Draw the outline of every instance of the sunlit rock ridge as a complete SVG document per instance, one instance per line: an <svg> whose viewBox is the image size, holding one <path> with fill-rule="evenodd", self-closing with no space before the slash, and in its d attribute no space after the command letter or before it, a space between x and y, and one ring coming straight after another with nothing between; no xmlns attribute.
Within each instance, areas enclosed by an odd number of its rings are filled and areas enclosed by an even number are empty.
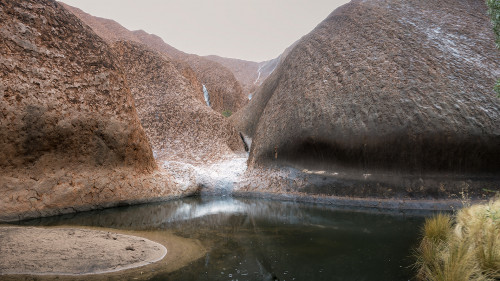
<svg viewBox="0 0 500 281"><path fill-rule="evenodd" d="M318 181L316 192L332 195L374 194L379 196L404 195L418 193L442 197L473 184L470 180L479 175L496 178L494 186L498 191L498 177L500 169L500 102L492 89L500 73L500 55L494 44L494 37L484 1L392 1L359 1L355 0L334 11L309 34L303 37L261 86L245 109L239 113L238 128L253 138L248 166L254 169L285 166L324 178L325 182ZM299 184L288 179L270 188L274 190L306 191L304 187L312 182ZM427 182L432 174L452 178L453 183L438 180ZM267 190L250 183L243 190ZM406 175L414 177L406 181ZM383 179L375 176L385 174Z"/></svg>

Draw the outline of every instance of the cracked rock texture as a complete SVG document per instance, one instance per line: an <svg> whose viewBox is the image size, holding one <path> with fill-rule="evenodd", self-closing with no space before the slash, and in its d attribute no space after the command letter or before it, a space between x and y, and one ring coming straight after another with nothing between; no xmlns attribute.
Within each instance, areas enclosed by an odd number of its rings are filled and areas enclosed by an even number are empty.
<svg viewBox="0 0 500 281"><path fill-rule="evenodd" d="M225 110L236 112L247 103L247 96L243 93L241 85L230 70L218 63L208 59L192 54L187 54L167 44L159 37L141 30L133 31L128 30L116 22L112 20L95 17L77 8L64 4L65 8L73 13L94 30L97 34L110 43L117 41L132 41L145 44L150 48L168 56L172 59L176 61L177 67L180 68L183 75L191 81L196 89L197 97L204 102L202 87L203 83L209 91L211 107L220 114Z"/></svg>
<svg viewBox="0 0 500 281"><path fill-rule="evenodd" d="M139 202L182 194L170 185L170 177L157 170L150 145L137 115L132 96L116 59L108 45L76 17L56 2L48 0L26 1L0 0L0 189L2 193L0 200L0 221L64 213L116 205L125 202Z"/></svg>
<svg viewBox="0 0 500 281"><path fill-rule="evenodd" d="M498 178L500 167L500 101L493 91L493 86L500 75L500 55L494 44L494 37L484 1L398 1L392 0L374 1L370 0L362 1L355 0L334 11L309 34L302 38L260 88L247 107L253 109L245 115L246 123L237 127L253 138L248 167L254 168L277 164L339 173L353 171L361 176L379 172L410 174L419 177L427 174L466 175L470 176L485 175Z"/></svg>
<svg viewBox="0 0 500 281"><path fill-rule="evenodd" d="M216 113L196 98L196 92L192 85L178 70L174 61L158 52L151 50L146 45L130 42L117 42L112 46L125 72L143 126L151 142L153 149L158 160L170 160L186 162L203 163L220 160L236 151L243 152L243 144L238 134L226 118Z"/></svg>

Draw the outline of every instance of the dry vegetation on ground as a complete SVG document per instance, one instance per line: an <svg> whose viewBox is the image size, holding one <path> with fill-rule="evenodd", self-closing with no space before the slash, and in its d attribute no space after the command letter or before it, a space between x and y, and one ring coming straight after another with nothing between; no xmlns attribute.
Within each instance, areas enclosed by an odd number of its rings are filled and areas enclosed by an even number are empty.
<svg viewBox="0 0 500 281"><path fill-rule="evenodd" d="M418 275L418 280L454 281L500 280L500 196L486 204L470 206L461 210L454 216L440 214L426 221L423 230L423 238L419 247L416 251Z"/></svg>

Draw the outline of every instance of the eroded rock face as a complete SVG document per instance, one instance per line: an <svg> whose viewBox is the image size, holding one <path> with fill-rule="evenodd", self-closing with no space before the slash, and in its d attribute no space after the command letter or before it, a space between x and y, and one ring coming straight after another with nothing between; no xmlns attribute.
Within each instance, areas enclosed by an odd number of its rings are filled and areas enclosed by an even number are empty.
<svg viewBox="0 0 500 281"><path fill-rule="evenodd" d="M199 82L205 85L210 97L210 106L216 111L220 113L224 111L228 111L232 113L236 112L246 104L247 99L243 92L241 85L230 70L218 63L193 54L187 54L172 47L167 44L159 37L142 31L135 31L136 36L139 38L140 42L157 51L162 52L181 62L188 64L193 70L197 77Z"/></svg>
<svg viewBox="0 0 500 281"><path fill-rule="evenodd" d="M256 90L275 69L279 62L287 55L289 51L295 44L295 43L285 50L283 54L273 59L267 61L257 62L222 57L214 55L206 56L204 57L221 64L232 72L241 85L245 96L252 97L252 95Z"/></svg>
<svg viewBox="0 0 500 281"><path fill-rule="evenodd" d="M214 110L220 113L226 110L231 112L235 112L245 105L247 99L242 90L240 83L237 81L232 72L220 64L196 55L187 54L167 44L159 37L141 30L133 31L128 30L114 21L93 16L84 12L77 8L64 4L64 6L92 28L95 32L107 41L111 43L118 41L132 41L142 43L154 50L167 55L174 60L179 68L183 69L182 73L192 82L196 89L198 99L203 100L203 95L202 84L206 86L210 96L211 106ZM191 71L195 74L196 79L193 78ZM192 71L188 70L190 67Z"/></svg>
<svg viewBox="0 0 500 281"><path fill-rule="evenodd" d="M219 63L227 68L231 71L242 86L243 93L247 96L255 91L255 90L267 76L264 78L265 74L259 73L261 68L261 64L265 64L266 62L259 63L257 62L242 60L238 59L226 58L214 55L205 56L205 58L213 61Z"/></svg>
<svg viewBox="0 0 500 281"><path fill-rule="evenodd" d="M484 174L497 175L500 168L500 102L492 90L496 78L500 77L500 55L494 44L494 38L483 1L435 1L380 1L354 1L336 10L314 30L300 41L262 86L248 106L252 110L240 128L253 138L249 164L253 168L274 163L325 171L358 171L367 175L381 171L416 174Z"/></svg>
<svg viewBox="0 0 500 281"><path fill-rule="evenodd" d="M242 108L248 100L244 95L242 88L238 81L234 77L233 73L224 67L217 63L196 55L188 55L183 60L191 66L199 79L205 85L210 97L210 106L216 111L220 113L226 111L232 114Z"/></svg>
<svg viewBox="0 0 500 281"><path fill-rule="evenodd" d="M2 81L2 136L0 164L5 167L20 167L42 160L48 160L51 154L59 160L70 153L69 160L93 162L97 165L109 164L120 165L126 164L135 166L140 169L152 170L155 166L150 149L137 117L131 95L108 47L101 39L83 26L81 22L56 4L48 1L39 3L23 2L15 4L5 0L2 6Z"/></svg>
<svg viewBox="0 0 500 281"><path fill-rule="evenodd" d="M235 151L243 152L243 145L237 133L225 118L210 109L195 97L196 91L185 77L179 73L175 63L168 58L142 44L131 42L117 42L113 46L124 70L131 89L142 124L151 141L154 150L158 160L176 160L176 161L205 163L210 161L219 160Z"/></svg>
<svg viewBox="0 0 500 281"><path fill-rule="evenodd" d="M267 79L283 61L300 40L298 40L286 49L281 55L274 59L259 63L257 70L257 74L253 83L253 87L250 88L250 94L249 99L256 99L252 102L247 103L244 107L229 118L230 122L239 130L250 136L254 135L255 128L265 105L269 99L269 95L273 92L269 87L273 87L276 80L272 80L264 86L263 84ZM221 62L226 62L226 66L235 64L231 63L232 59L221 58ZM257 94L261 92L265 93L267 94Z"/></svg>
<svg viewBox="0 0 500 281"><path fill-rule="evenodd" d="M17 1L1 0L0 7L0 78L0 189L3 195L0 199L0 220L62 213L115 205L121 202L132 202L145 201L176 193L169 184L169 176L159 177L151 149L136 112L133 99L116 59L108 45L77 18L54 1L47 0L27 1Z"/></svg>

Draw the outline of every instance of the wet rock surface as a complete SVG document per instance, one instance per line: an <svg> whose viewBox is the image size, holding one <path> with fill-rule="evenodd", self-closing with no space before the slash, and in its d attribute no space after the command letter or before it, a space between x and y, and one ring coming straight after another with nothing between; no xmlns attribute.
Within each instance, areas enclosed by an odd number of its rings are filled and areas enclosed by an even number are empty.
<svg viewBox="0 0 500 281"><path fill-rule="evenodd" d="M133 99L117 60L107 44L77 18L54 1L4 1L0 2L0 19L2 23L0 34L0 114L0 189L2 193L0 200L0 221L50 215L113 206L124 203L142 202L161 197L178 196L185 191L174 188L167 173L158 171L148 140L138 118Z"/></svg>
<svg viewBox="0 0 500 281"><path fill-rule="evenodd" d="M498 189L498 177L494 176L489 177L451 176L439 174L422 176L392 173L363 174L362 172L337 172L321 170L298 169L285 166L249 168L233 188L233 195L237 196L265 198L303 202L325 203L340 206L362 207L401 210L450 210L462 207L465 204L484 201L493 196Z"/></svg>
<svg viewBox="0 0 500 281"><path fill-rule="evenodd" d="M241 129L253 138L249 162L250 168L272 165L338 172L354 170L362 174L377 174L388 172L422 176L437 174L453 177L480 175L498 176L500 165L500 102L492 90L496 79L500 74L500 56L494 45L493 35L484 3L476 1L443 1L436 5L423 1L354 1L336 10L314 30L298 42L285 59L264 83L248 106L253 109Z"/></svg>

